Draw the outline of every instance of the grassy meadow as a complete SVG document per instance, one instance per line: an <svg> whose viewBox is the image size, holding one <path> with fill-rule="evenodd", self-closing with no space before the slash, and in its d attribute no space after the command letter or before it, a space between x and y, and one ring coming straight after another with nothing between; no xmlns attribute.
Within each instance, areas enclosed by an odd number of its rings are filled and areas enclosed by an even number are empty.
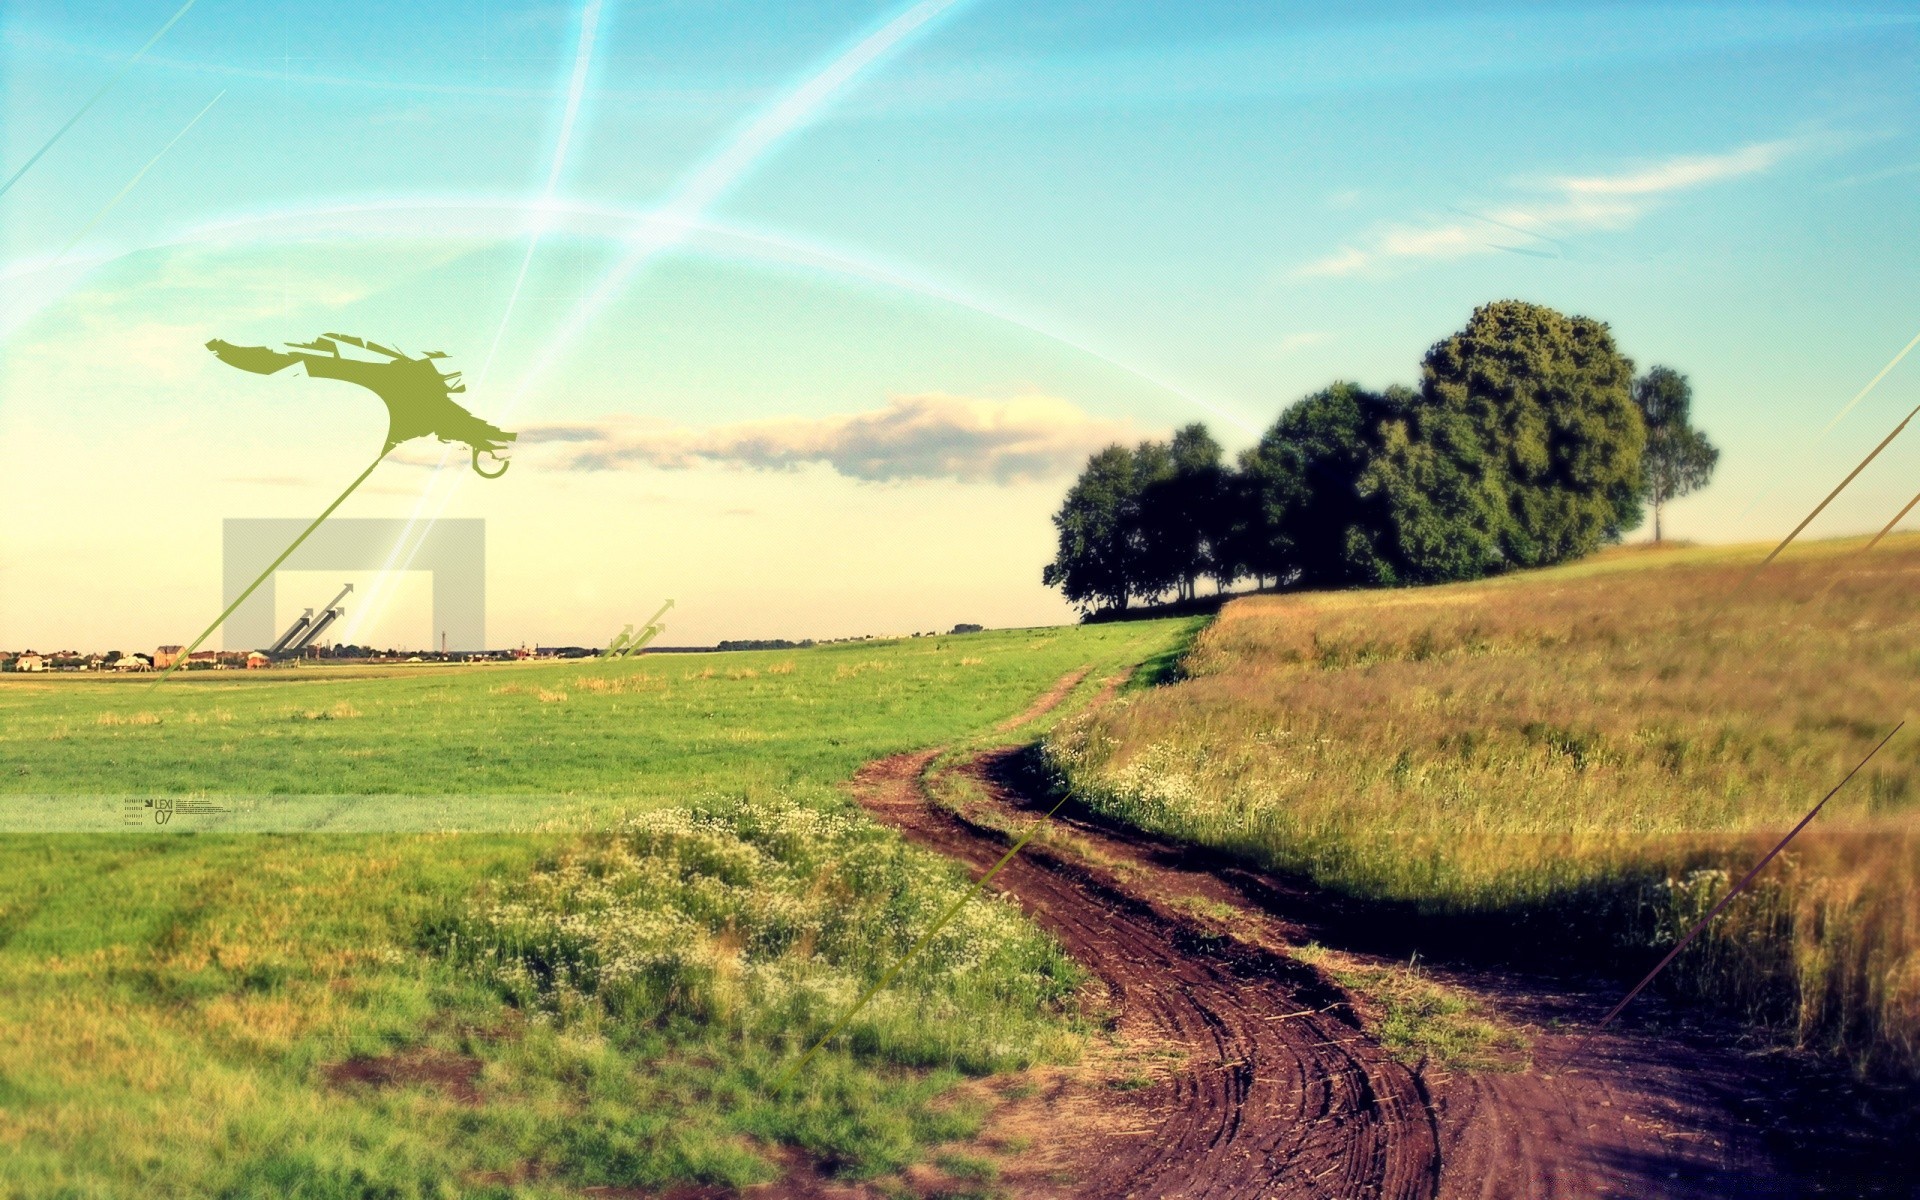
<svg viewBox="0 0 1920 1200"><path fill-rule="evenodd" d="M159 687L128 678L0 676L0 803L38 804L140 793L274 801L376 795L385 824L372 832L232 831L183 811L170 824L104 832L0 832L0 1196L576 1196L583 1188L767 1180L778 1146L799 1147L837 1171L882 1177L971 1132L979 1114L952 1096L960 1077L1074 1054L1076 969L1009 904L977 903L782 1096L767 1084L966 884L961 871L870 823L839 787L864 762L899 750L1033 736L1057 717L999 731L1067 672L1092 668L1058 713L1071 713L1112 675L1177 648L1196 623L1162 622L838 645L791 651L503 666L355 668L180 674ZM487 810L491 824L467 833L440 832L409 810Z"/></svg>
<svg viewBox="0 0 1920 1200"><path fill-rule="evenodd" d="M1152 830L1242 854L1439 933L1451 928L1525 958L1547 951L1577 955L1628 978L1645 969L1900 720L1913 717L1920 658L1920 537L1907 536L1856 559L1859 542L1818 543L1788 553L1753 584L1741 586L1760 549L1619 549L1564 568L1428 589L1259 596L1231 602L1186 658L1187 679L1065 722L1048 738L1049 757L1089 805ZM1908 726L1663 977L1668 988L1706 997L1865 1069L1920 1074L1920 730Z"/></svg>

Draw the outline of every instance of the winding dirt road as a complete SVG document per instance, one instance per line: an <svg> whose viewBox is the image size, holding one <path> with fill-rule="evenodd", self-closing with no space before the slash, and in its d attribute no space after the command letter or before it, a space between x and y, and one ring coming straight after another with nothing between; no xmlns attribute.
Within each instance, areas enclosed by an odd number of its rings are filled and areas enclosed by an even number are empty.
<svg viewBox="0 0 1920 1200"><path fill-rule="evenodd" d="M1172 1050L1170 1057L1136 1062L1146 1085L1110 1096L1099 1119L1057 1133L1080 1140L1077 1179L1046 1191L1081 1196L1159 1196L1219 1200L1284 1195L1415 1197L1434 1194L1440 1160L1437 1126L1418 1080L1364 1036L1341 994L1310 968L1257 947L1209 938L1117 881L1032 847L994 879L1108 987L1120 1043L1144 1054ZM999 838L927 804L919 782L931 752L871 763L855 780L855 794L871 812L915 840L984 870L1005 850ZM1000 787L987 774L992 759L976 765L985 786Z"/></svg>
<svg viewBox="0 0 1920 1200"><path fill-rule="evenodd" d="M1477 1200L1805 1195L1822 1190L1788 1174L1767 1150L1761 1116L1740 1107L1771 1082L1750 1056L1716 1050L1709 1038L1616 1033L1584 1038L1554 1030L1589 1025L1605 996L1576 997L1487 974L1441 973L1534 1034L1531 1067L1476 1075L1418 1072L1391 1058L1363 1028L1347 995L1319 971L1287 955L1306 935L1287 915L1290 890L1271 877L1197 858L1192 851L1079 815L1064 814L993 880L1105 985L1114 1034L1104 1058L1076 1075L1054 1078L1039 1095L1008 1103L996 1121L1038 1149L1001 1181L1014 1195L1094 1197L1459 1197ZM984 871L1042 810L1023 782L1020 751L1000 751L962 766L970 797L952 809L929 802L924 779L933 751L870 763L855 779L852 791L870 813L920 843Z"/></svg>

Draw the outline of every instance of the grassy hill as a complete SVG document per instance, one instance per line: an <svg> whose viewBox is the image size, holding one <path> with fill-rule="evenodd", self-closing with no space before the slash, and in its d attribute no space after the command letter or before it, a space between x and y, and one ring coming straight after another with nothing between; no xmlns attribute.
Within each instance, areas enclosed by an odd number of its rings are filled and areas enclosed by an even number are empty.
<svg viewBox="0 0 1920 1200"><path fill-rule="evenodd" d="M976 1114L946 1095L961 1075L1073 1054L1075 968L1009 904L976 903L783 1097L766 1085L965 886L962 872L871 824L838 788L864 761L906 749L1031 735L1053 718L998 731L1065 674L1090 666L1062 713L1124 669L1178 645L1191 621L1006 632L770 652L537 665L197 673L168 680L0 677L0 938L0 1196L568 1196L592 1185L769 1179L768 1146L792 1145L858 1174L886 1173L971 1130ZM168 824L120 824L126 798L170 796L181 806Z"/></svg>
<svg viewBox="0 0 1920 1200"><path fill-rule="evenodd" d="M1913 707L1920 656L1920 537L1901 537L1855 559L1858 541L1817 544L1791 554L1743 587L1761 548L1621 549L1566 568L1430 589L1251 597L1229 604L1187 657L1188 679L1066 723L1048 741L1053 759L1092 807L1153 830L1233 852L1312 880L1418 936L1472 944L1487 957L1592 963L1630 979L1645 968ZM1907 728L1832 803L1815 823L1666 975L1667 986L1711 998L1865 1068L1920 1074L1920 729Z"/></svg>

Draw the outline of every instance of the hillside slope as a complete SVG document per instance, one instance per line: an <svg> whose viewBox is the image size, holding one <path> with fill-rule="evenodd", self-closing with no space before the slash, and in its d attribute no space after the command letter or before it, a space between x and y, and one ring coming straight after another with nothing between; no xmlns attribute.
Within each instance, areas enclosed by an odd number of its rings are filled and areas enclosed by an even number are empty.
<svg viewBox="0 0 1920 1200"><path fill-rule="evenodd" d="M1322 886L1397 923L1409 939L1447 940L1499 962L1571 961L1631 978L1647 968L1749 865L1912 709L1920 608L1920 538L1902 537L1854 559L1855 542L1811 545L1745 585L1757 548L1618 550L1571 567L1432 589L1249 597L1229 604L1189 654L1184 683L1134 695L1064 726L1049 740L1049 756L1090 808L1155 832L1233 852ZM1909 728L1887 746L1779 861L1666 974L1666 988L1712 998L1750 1020L1873 1071L1920 1075L1920 733Z"/></svg>

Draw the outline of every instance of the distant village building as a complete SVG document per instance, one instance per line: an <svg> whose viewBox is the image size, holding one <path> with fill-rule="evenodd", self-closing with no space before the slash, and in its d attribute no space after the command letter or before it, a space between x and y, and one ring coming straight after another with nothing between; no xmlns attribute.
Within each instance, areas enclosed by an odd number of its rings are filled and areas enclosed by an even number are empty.
<svg viewBox="0 0 1920 1200"><path fill-rule="evenodd" d="M179 659L184 647L177 645L164 645L157 648L152 658L153 666L157 669L166 669L172 667Z"/></svg>
<svg viewBox="0 0 1920 1200"><path fill-rule="evenodd" d="M31 651L26 651L14 660L14 670L22 672L43 672L47 669L44 657Z"/></svg>
<svg viewBox="0 0 1920 1200"><path fill-rule="evenodd" d="M257 650L247 652L245 664L247 670L262 669L272 667L272 659L266 654Z"/></svg>
<svg viewBox="0 0 1920 1200"><path fill-rule="evenodd" d="M153 669L152 661L146 656L138 653L134 653L120 658L115 664L115 669L123 671L145 671Z"/></svg>

